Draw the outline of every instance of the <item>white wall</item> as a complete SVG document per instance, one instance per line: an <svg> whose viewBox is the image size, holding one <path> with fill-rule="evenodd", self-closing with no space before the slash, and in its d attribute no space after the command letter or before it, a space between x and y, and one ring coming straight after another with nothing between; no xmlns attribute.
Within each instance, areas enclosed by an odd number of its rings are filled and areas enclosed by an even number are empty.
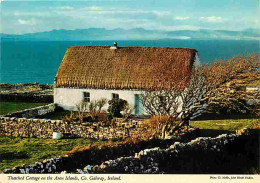
<svg viewBox="0 0 260 183"><path fill-rule="evenodd" d="M67 110L76 110L76 104L79 104L83 99L83 92L89 92L90 94L90 100L97 100L103 98L110 100L112 99L112 93L116 93L119 94L119 98L126 100L130 105L132 107L136 106L135 105L135 94L139 94L143 93L141 91L127 90L113 90L93 89L86 89L66 88L54 88L54 103L59 104L57 105ZM108 106L108 104L106 104L103 109L103 110L107 110Z"/></svg>

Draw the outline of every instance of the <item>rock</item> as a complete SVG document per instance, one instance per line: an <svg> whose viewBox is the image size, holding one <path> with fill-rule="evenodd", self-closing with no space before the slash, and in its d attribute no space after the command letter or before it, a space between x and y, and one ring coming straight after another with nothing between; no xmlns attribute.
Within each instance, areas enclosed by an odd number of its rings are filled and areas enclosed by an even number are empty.
<svg viewBox="0 0 260 183"><path fill-rule="evenodd" d="M7 173L12 173L13 168L12 170L10 169L6 169L2 172Z"/></svg>
<svg viewBox="0 0 260 183"><path fill-rule="evenodd" d="M77 173L81 174L85 174L85 172L80 169L76 169Z"/></svg>
<svg viewBox="0 0 260 183"><path fill-rule="evenodd" d="M83 170L86 171L91 171L92 170L92 166L91 165L87 165L86 168L85 166Z"/></svg>
<svg viewBox="0 0 260 183"><path fill-rule="evenodd" d="M105 163L102 163L100 167L100 168L104 170L107 166Z"/></svg>
<svg viewBox="0 0 260 183"><path fill-rule="evenodd" d="M134 155L135 158L140 158L140 154L139 153L135 153L135 157Z"/></svg>
<svg viewBox="0 0 260 183"><path fill-rule="evenodd" d="M129 171L129 167L127 166L124 168L125 172L128 172Z"/></svg>
<svg viewBox="0 0 260 183"><path fill-rule="evenodd" d="M93 167L93 171L96 172L98 172L100 168L98 167L100 166L96 165Z"/></svg>

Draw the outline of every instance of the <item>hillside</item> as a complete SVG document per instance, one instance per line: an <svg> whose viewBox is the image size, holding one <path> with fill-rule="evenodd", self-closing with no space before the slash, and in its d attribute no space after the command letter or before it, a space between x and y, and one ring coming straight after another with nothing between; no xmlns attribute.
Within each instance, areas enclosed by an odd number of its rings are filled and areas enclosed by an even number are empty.
<svg viewBox="0 0 260 183"><path fill-rule="evenodd" d="M84 29L66 30L62 29L28 34L16 35L0 34L2 40L13 40L36 41L61 41L84 40L138 40L161 39L197 39L206 40L211 39L240 40L260 40L260 31L256 29L248 29L241 31L215 30L208 30L204 29L196 30L183 30L173 31L151 30L147 30L142 28L128 29L123 29L119 28L110 30L102 28L87 28L89 29Z"/></svg>

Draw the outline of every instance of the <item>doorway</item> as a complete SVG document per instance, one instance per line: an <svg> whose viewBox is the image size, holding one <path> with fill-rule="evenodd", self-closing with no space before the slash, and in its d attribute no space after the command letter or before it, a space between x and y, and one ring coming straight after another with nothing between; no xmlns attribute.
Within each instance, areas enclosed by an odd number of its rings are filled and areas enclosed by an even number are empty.
<svg viewBox="0 0 260 183"><path fill-rule="evenodd" d="M135 114L138 115L143 115L144 113L144 109L141 98L143 96L140 94L135 94Z"/></svg>

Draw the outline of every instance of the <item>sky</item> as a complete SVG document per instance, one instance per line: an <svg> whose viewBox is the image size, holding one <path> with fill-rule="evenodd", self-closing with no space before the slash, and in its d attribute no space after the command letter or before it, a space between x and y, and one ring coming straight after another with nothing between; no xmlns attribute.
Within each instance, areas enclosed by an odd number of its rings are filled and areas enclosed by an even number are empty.
<svg viewBox="0 0 260 183"><path fill-rule="evenodd" d="M197 30L201 29L222 30L242 30L251 28L260 29L260 0L169 0L80 0L69 0L71 1L59 0L54 1L48 0L42 1L32 0L28 1L16 0L1 0L1 33L12 34L17 34L32 33L46 31L50 31L54 29L65 29L70 30L92 28L103 28L110 29L121 28L125 29L140 28L151 30L164 30L168 31L181 30Z"/></svg>

